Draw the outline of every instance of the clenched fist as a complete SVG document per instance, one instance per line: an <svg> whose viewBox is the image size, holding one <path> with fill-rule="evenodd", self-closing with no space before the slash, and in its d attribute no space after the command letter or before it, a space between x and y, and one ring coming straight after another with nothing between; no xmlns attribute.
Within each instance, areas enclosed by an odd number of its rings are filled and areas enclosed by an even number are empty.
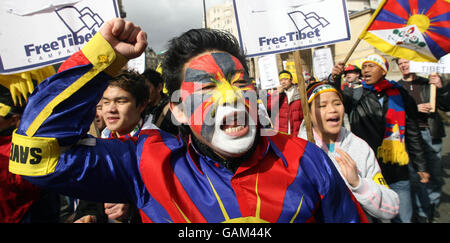
<svg viewBox="0 0 450 243"><path fill-rule="evenodd" d="M139 56L144 52L147 45L147 35L140 27L135 25L131 22L119 18L115 18L108 21L103 25L99 31L102 36L108 41L115 51L119 53L130 60Z"/></svg>

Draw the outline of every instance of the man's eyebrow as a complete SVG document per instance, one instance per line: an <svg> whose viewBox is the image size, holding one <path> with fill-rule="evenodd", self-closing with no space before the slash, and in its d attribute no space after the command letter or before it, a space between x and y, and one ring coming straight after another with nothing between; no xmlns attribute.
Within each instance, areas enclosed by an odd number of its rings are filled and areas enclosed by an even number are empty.
<svg viewBox="0 0 450 243"><path fill-rule="evenodd" d="M120 96L111 98L106 97L102 97L103 100L130 100L130 98L126 96Z"/></svg>
<svg viewBox="0 0 450 243"><path fill-rule="evenodd" d="M209 82L211 77L213 77L213 74L205 72L206 71L189 68L186 70L185 77L185 81L188 82Z"/></svg>

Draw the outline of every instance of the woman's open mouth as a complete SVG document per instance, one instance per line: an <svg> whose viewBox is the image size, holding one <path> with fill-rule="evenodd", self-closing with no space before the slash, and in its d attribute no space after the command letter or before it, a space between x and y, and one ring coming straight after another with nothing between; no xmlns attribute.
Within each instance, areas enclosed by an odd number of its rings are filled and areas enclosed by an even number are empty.
<svg viewBox="0 0 450 243"><path fill-rule="evenodd" d="M326 119L327 124L329 124L331 126L336 126L340 125L340 118L338 117L334 117L336 118L330 118Z"/></svg>

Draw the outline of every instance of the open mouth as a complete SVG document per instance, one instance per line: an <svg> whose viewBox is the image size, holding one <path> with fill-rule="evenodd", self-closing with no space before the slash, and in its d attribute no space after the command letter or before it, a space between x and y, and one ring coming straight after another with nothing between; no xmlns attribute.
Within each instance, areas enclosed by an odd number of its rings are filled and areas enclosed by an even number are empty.
<svg viewBox="0 0 450 243"><path fill-rule="evenodd" d="M234 137L239 137L243 136L247 134L249 130L248 121L248 117L245 112L233 112L230 114L225 116L222 121L222 125L220 125L220 129L226 134L229 136Z"/></svg>
<svg viewBox="0 0 450 243"><path fill-rule="evenodd" d="M106 121L111 124L116 122L120 119L116 117L109 117L105 119L107 120Z"/></svg>
<svg viewBox="0 0 450 243"><path fill-rule="evenodd" d="M327 124L332 125L330 126L335 126L339 125L340 119L339 117L332 117L334 118L330 118L326 119Z"/></svg>

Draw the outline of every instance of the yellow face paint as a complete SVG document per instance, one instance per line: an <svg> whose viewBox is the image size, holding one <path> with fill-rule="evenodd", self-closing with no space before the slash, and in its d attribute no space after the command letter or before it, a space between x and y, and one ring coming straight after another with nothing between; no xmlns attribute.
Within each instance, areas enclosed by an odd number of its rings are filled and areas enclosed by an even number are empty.
<svg viewBox="0 0 450 243"><path fill-rule="evenodd" d="M215 135L220 134L225 134L225 129L230 128L221 125L227 125L247 131L249 120L256 121L257 117L250 119L248 114L253 114L249 110L255 111L257 106L256 99L252 103L248 96L256 97L257 96L249 93L253 91L256 95L255 87L245 73L244 68L237 58L227 53L219 52L210 52L192 59L187 65L184 77L184 81L181 85L181 100L183 104L184 112L188 119L191 130L203 138L207 142L212 142ZM232 117L230 109L236 110L236 120ZM225 124L225 119L229 119L234 124ZM238 131L236 129L229 130L228 134ZM225 108L229 112L225 115L223 112ZM249 107L254 107L253 110ZM220 111L222 112L219 118Z"/></svg>

